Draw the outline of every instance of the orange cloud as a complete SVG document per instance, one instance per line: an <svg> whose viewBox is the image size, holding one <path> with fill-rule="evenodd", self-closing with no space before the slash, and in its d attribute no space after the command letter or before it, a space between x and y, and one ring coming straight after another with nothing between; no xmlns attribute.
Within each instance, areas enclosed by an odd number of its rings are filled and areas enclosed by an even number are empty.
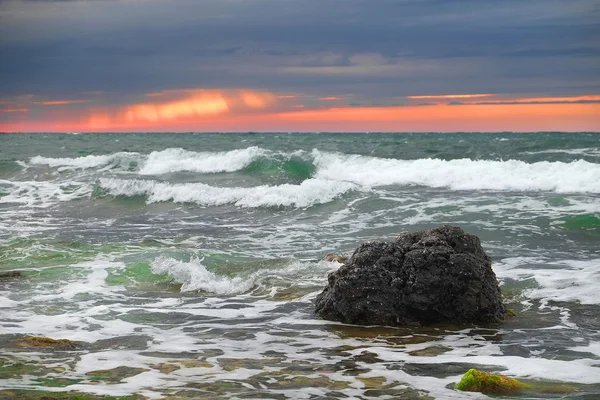
<svg viewBox="0 0 600 400"><path fill-rule="evenodd" d="M448 95L435 95L413 96L408 96L405 98L412 100L433 100L433 103L439 103L434 100L450 100L454 99L463 100L468 100L461 103L465 104L500 104L523 103L564 103L587 102L593 102L600 101L600 95L569 96L567 97L528 97L524 98L512 97L500 97L499 95L489 94L450 94ZM471 99L476 99L478 100L467 101ZM479 99L485 99L480 101Z"/></svg>
<svg viewBox="0 0 600 400"><path fill-rule="evenodd" d="M318 100L325 101L337 101L344 100L346 99L342 97L332 96L328 96L326 97L322 97L318 98Z"/></svg>
<svg viewBox="0 0 600 400"><path fill-rule="evenodd" d="M67 105L83 103L89 102L89 100L57 100L53 101L47 101L35 102L31 102L31 104L40 105L52 106L55 105Z"/></svg>
<svg viewBox="0 0 600 400"><path fill-rule="evenodd" d="M241 100L247 107L254 108L265 108L272 104L276 97L269 93L248 91L246 90L239 91L239 96Z"/></svg>
<svg viewBox="0 0 600 400"><path fill-rule="evenodd" d="M411 96L406 96L406 98L411 99L455 99L474 98L478 98L494 96L491 94L449 94L447 95L433 95Z"/></svg>
<svg viewBox="0 0 600 400"><path fill-rule="evenodd" d="M5 109L0 109L0 112L5 113L13 113L26 112L30 111L26 108L9 108Z"/></svg>
<svg viewBox="0 0 600 400"><path fill-rule="evenodd" d="M272 93L248 90L220 90L184 89L182 90L171 90L147 94L146 96L159 98L166 97L170 98L180 97L171 101L166 100L155 102L138 103L117 107L111 110L102 109L92 111L87 122L95 129L99 129L103 126L113 126L119 129L127 129L131 127L141 125L147 129L146 125L163 124L175 124L192 120L201 121L209 117L222 114L228 114L233 112L242 113L252 110L263 109L272 105L276 99Z"/></svg>
<svg viewBox="0 0 600 400"><path fill-rule="evenodd" d="M486 103L496 103L500 104L505 103L568 103L583 102L600 101L600 95L587 95L585 96L557 97L537 97L527 98L505 99L496 99L486 100Z"/></svg>
<svg viewBox="0 0 600 400"><path fill-rule="evenodd" d="M227 112L230 106L222 95L215 94L213 95L202 95L179 101L163 103L164 104L138 104L126 107L125 118L128 122L143 121L157 122L158 121L169 120Z"/></svg>

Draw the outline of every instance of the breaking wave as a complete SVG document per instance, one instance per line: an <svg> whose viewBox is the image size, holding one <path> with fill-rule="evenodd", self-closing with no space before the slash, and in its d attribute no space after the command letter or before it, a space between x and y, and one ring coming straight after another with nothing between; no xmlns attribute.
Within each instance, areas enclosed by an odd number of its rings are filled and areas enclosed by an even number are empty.
<svg viewBox="0 0 600 400"><path fill-rule="evenodd" d="M397 184L402 185L416 185L440 188L444 187L454 190L538 191L548 191L560 193L600 193L600 164L580 160L568 163L560 162L545 162L530 163L514 160L502 161L459 159L452 160L430 159L404 160L379 158L366 156L329 153L313 150L312 154L317 168L315 178L341 180L371 187Z"/></svg>
<svg viewBox="0 0 600 400"><path fill-rule="evenodd" d="M268 288L273 289L266 281L270 278L276 278L278 283L282 284L282 279L286 279L292 282L297 282L300 278L305 283L314 283L317 287L321 285L322 280L327 272L340 266L337 264L324 261L316 262L308 262L294 261L281 268L263 269L231 277L217 274L208 270L200 258L192 257L188 262L161 255L154 259L151 263L151 269L154 274L167 275L176 282L182 284L180 292L201 291L221 295L228 295L246 293L258 286L267 284Z"/></svg>
<svg viewBox="0 0 600 400"><path fill-rule="evenodd" d="M266 150L254 146L248 148L222 152L197 152L189 151L179 148L172 148L160 151L156 151L149 154L140 169L138 174L145 175L158 175L173 172L180 172L184 171L204 173L232 172L240 170L246 167L255 160L268 154Z"/></svg>
<svg viewBox="0 0 600 400"><path fill-rule="evenodd" d="M136 165L134 164L140 161L140 154L133 152L121 152L117 153L104 155L89 155L81 157L71 158L56 158L37 156L31 158L28 164L35 165L46 165L53 168L57 167L61 170L74 169L110 168L120 167L129 168Z"/></svg>
<svg viewBox="0 0 600 400"><path fill-rule="evenodd" d="M230 204L242 207L267 207L290 206L302 208L329 202L349 191L357 189L357 186L352 183L320 179L306 179L300 185L286 184L271 186L264 185L246 188L242 187L215 187L201 183L188 183L172 184L150 180L102 178L98 186L113 196L146 196L148 203L172 201L176 203L194 203L205 206L216 206Z"/></svg>
<svg viewBox="0 0 600 400"><path fill-rule="evenodd" d="M220 276L210 271L208 271L199 258L193 258L188 262L186 262L163 256L160 256L151 262L152 272L156 274L168 275L177 282L182 284L181 291L203 291L221 295L225 295L248 292L253 286L254 282L252 278L235 277L231 278L224 276Z"/></svg>
<svg viewBox="0 0 600 400"><path fill-rule="evenodd" d="M177 172L215 173L234 172L243 170L250 174L262 176L284 176L288 175L292 178L308 178L315 168L309 157L305 157L305 152L286 153L269 151L256 146L246 148L220 152L198 152L186 150L179 148L170 148L145 155L133 152L121 152L104 155L90 155L73 158L55 158L39 156L33 157L29 160L29 165L45 165L59 170L94 169L106 170L111 169L122 169L136 172L140 175L159 175Z"/></svg>

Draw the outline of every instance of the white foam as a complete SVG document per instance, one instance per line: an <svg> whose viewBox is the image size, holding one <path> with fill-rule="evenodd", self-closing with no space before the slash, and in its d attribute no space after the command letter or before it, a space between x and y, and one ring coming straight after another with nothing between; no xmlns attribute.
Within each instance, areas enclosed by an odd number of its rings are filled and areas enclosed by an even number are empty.
<svg viewBox="0 0 600 400"><path fill-rule="evenodd" d="M341 264L337 263L321 262L316 263L295 261L282 268L274 269L261 269L254 272L243 274L233 277L218 275L208 270L202 263L201 259L193 258L188 262L164 256L160 256L151 262L152 272L156 274L167 274L177 282L182 284L181 291L203 291L220 295L226 295L246 293L256 286L260 286L262 280L270 277L285 278L298 283L300 278L303 284L320 284L328 271L338 268Z"/></svg>
<svg viewBox="0 0 600 400"><path fill-rule="evenodd" d="M146 195L148 203L172 201L176 203L194 203L206 206L214 206L232 204L242 207L257 207L290 206L302 208L329 202L349 191L358 188L353 183L319 179L308 179L298 185L286 184L275 186L262 185L248 188L236 187L215 187L200 183L171 184L150 180L129 180L106 178L100 178L100 186L108 191L111 195L120 196L133 196Z"/></svg>
<svg viewBox="0 0 600 400"><path fill-rule="evenodd" d="M83 198L90 195L92 191L92 186L88 184L84 184L80 182L65 182L61 183L41 181L20 181L16 182L0 180L0 191L7 194L0 198L0 204L5 203L12 203L21 204L33 207L46 208L59 201L68 201Z"/></svg>
<svg viewBox="0 0 600 400"><path fill-rule="evenodd" d="M48 291L44 293L33 297L32 300L37 301L44 301L60 299L72 300L76 296L80 295L101 294L107 291L107 286L105 281L108 275L107 268L122 268L126 267L123 263L110 261L100 256L93 260L76 264L71 267L82 269L89 272L84 280L71 281L56 291Z"/></svg>
<svg viewBox="0 0 600 400"><path fill-rule="evenodd" d="M576 352L589 353L593 354L600 358L600 342L593 342L586 346L578 346L570 348L568 349Z"/></svg>
<svg viewBox="0 0 600 400"><path fill-rule="evenodd" d="M20 304L16 301L15 301L3 296L0 296L0 308L13 308L18 306Z"/></svg>
<svg viewBox="0 0 600 400"><path fill-rule="evenodd" d="M103 155L90 155L82 157L70 158L55 158L39 156L32 157L29 162L30 164L37 165L47 165L50 167L60 167L59 170L72 169L89 169L109 166L112 167L120 165L128 166L129 162L139 160L139 154L131 152L120 152L118 153Z"/></svg>
<svg viewBox="0 0 600 400"><path fill-rule="evenodd" d="M204 173L230 172L237 171L246 167L253 161L267 153L267 151L258 147L253 146L244 149L240 149L224 152L197 152L189 151L179 148L171 148L164 150L150 153L139 171L140 175L157 175L172 172L186 171Z"/></svg>
<svg viewBox="0 0 600 400"><path fill-rule="evenodd" d="M586 358L569 361L536 357L507 356L495 354L496 344L473 338L466 338L460 339L461 334L458 341L450 336L436 342L440 345L453 349L445 353L434 357L414 356L410 354L411 345L407 346L407 351L399 351L393 348L376 346L370 347L362 347L348 352L358 354L364 351L375 353L380 358L387 361L404 362L426 365L440 365L452 363L467 363L471 365L485 365L503 367L502 374L519 378L538 379L588 384L595 384L600 383L600 371L597 360ZM451 381L457 382L461 376L456 376ZM423 347L431 346L431 342Z"/></svg>
<svg viewBox="0 0 600 400"><path fill-rule="evenodd" d="M500 279L509 278L517 280L534 279L538 283L538 287L528 289L523 292L529 299L536 299L545 301L568 302L578 301L582 304L600 304L600 296L598 296L598 288L600 284L600 259L584 260L563 260L553 261L541 259L519 257L504 259L493 265L495 272Z"/></svg>
<svg viewBox="0 0 600 400"><path fill-rule="evenodd" d="M600 193L600 164L579 160L568 163L560 162L546 162L528 163L516 160L500 161L461 159L450 160L432 159L403 160L379 158L359 155L348 155L337 153L329 153L313 150L312 154L317 168L315 178L343 180L370 187L396 184L403 185L419 185L439 188L443 187L455 190L537 191L549 191L561 193Z"/></svg>

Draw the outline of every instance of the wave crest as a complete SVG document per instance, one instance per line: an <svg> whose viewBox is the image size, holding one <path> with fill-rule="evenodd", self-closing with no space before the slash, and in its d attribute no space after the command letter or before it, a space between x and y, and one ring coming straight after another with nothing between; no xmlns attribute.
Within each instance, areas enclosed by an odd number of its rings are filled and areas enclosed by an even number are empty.
<svg viewBox="0 0 600 400"><path fill-rule="evenodd" d="M208 173L231 172L237 171L246 167L258 158L264 156L269 152L253 145L252 147L223 152L195 152L186 150L179 148L172 148L160 151L156 151L149 154L140 169L138 174L145 175L157 175L174 172L181 172L185 171L189 172Z"/></svg>
<svg viewBox="0 0 600 400"><path fill-rule="evenodd" d="M600 193L600 165L581 160L568 163L560 162L546 162L528 163L516 160L500 161L461 159L448 160L434 159L400 160L322 152L313 149L313 156L317 167L316 178L342 180L369 187L389 185L415 185L456 190L537 191L548 191L560 193Z"/></svg>
<svg viewBox="0 0 600 400"><path fill-rule="evenodd" d="M113 196L147 196L147 203L171 201L178 203L194 203L206 206L216 206L230 204L242 207L267 207L290 206L302 208L329 202L349 191L357 189L356 185L346 182L318 179L307 179L298 185L286 184L271 186L264 185L247 188L239 187L215 187L201 183L190 183L172 184L150 180L128 180L109 178L100 178L99 186Z"/></svg>
<svg viewBox="0 0 600 400"><path fill-rule="evenodd" d="M32 157L29 162L29 164L36 165L46 165L54 168L59 166L59 170L76 169L88 169L105 167L106 168L114 168L119 166L129 168L132 162L137 163L140 159L140 154L133 152L120 152L118 153L103 155L89 155L81 157L71 158L55 158L39 156Z"/></svg>
<svg viewBox="0 0 600 400"><path fill-rule="evenodd" d="M188 262L186 262L163 256L160 256L151 262L152 272L156 274L168 275L177 282L182 284L181 291L203 291L221 295L228 295L247 292L251 289L254 283L253 279L238 277L229 278L225 276L219 276L212 272L208 271L199 258L193 258Z"/></svg>

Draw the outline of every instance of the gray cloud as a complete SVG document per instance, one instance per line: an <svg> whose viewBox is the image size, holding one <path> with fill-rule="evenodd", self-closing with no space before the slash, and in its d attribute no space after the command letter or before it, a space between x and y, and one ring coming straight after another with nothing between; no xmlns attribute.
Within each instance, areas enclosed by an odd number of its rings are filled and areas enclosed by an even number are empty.
<svg viewBox="0 0 600 400"><path fill-rule="evenodd" d="M198 87L244 87L319 94L352 93L368 102L384 97L420 94L489 92L558 95L599 92L600 78L597 67L600 63L600 9L594 2L574 0L568 2L553 0L486 2L471 0L309 0L298 2L267 0L89 0L31 1L0 1L0 84L3 96L33 93L59 97L79 92L100 90L128 95L175 88Z"/></svg>

